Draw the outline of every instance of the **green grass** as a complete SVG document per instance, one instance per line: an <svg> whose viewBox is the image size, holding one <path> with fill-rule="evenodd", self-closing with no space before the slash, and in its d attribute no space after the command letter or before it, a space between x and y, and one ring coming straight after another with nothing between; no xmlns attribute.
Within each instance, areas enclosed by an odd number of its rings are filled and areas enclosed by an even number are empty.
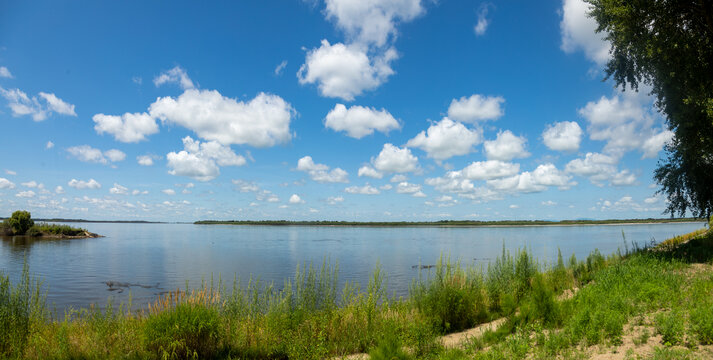
<svg viewBox="0 0 713 360"><path fill-rule="evenodd" d="M443 256L435 268L423 271L410 288L410 296L405 299L391 299L386 294L387 276L377 267L365 287L350 283L338 288L339 267L325 260L321 266L298 266L295 275L280 286L249 280L245 285L235 278L230 285L219 279L202 284L199 288L179 290L162 296L143 311L130 311L131 305L115 308L110 302L103 311L92 308L68 312L61 318L48 312L39 282L31 279L27 267L15 286L6 274L0 274L0 357L34 359L105 359L109 358L164 359L205 358L247 359L323 359L357 353L369 353L376 359L461 359L578 358L590 345L615 346L622 342L625 324L637 321L654 329L636 341L644 344L654 332L663 335L663 346L686 345L692 350L681 351L664 346L654 354L655 358L695 357L695 346L713 343L713 272L690 273L688 263L696 261L710 262L713 257L713 236L700 234L687 242L655 249L636 249L606 256L595 251L582 261L572 257L566 263L560 254L555 264L540 264L525 249L512 254L505 251L485 269L465 267ZM436 339L440 335L472 327L502 317L508 318L502 326L470 341L461 349L444 349ZM557 298L573 286L580 289L573 297L563 300Z"/></svg>

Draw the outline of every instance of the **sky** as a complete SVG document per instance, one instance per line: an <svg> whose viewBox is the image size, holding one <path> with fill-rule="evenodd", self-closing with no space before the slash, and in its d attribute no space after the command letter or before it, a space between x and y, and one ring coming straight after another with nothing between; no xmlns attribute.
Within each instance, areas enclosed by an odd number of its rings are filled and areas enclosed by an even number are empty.
<svg viewBox="0 0 713 360"><path fill-rule="evenodd" d="M667 201L657 193L652 173L672 136L646 88L622 89L604 78L610 49L581 0L512 2L437 0L277 0L226 2L164 1L0 1L0 217L25 208L36 218L173 221L286 219L293 220L402 221L540 219L545 220L661 217Z"/></svg>

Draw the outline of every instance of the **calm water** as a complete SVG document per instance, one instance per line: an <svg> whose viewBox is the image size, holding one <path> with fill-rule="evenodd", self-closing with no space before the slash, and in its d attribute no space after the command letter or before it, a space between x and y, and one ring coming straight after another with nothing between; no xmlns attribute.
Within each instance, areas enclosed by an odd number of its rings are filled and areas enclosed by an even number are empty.
<svg viewBox="0 0 713 360"><path fill-rule="evenodd" d="M510 252L526 247L542 262L553 263L559 247L566 259L574 253L581 260L596 248L606 255L624 247L623 232L628 243L648 244L701 228L704 223L582 226L448 228L389 228L331 227L206 226L183 224L72 224L106 236L102 238L43 241L29 241L7 238L0 241L0 269L15 279L19 276L26 257L32 274L40 276L48 288L48 302L55 305L58 311L71 307L85 307L92 303L103 306L110 296L117 302L128 301L130 292L135 306L143 306L161 292L192 285L198 286L203 278L209 281L212 273L217 281L219 274L231 284L234 276L246 280L252 275L264 282L275 282L279 287L287 277L293 275L298 264L312 262L319 266L326 257L339 263L339 282L355 281L365 286L377 262L387 274L389 292L398 296L407 295L409 282L418 272L411 266L419 264L435 264L442 253L465 264L484 265L500 254L504 245ZM105 283L110 281L138 284L123 292L111 291Z"/></svg>

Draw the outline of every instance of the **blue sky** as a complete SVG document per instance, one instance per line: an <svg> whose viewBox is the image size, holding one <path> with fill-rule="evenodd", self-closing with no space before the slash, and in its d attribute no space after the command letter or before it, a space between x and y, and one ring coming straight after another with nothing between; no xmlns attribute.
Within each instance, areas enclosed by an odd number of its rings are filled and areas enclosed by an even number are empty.
<svg viewBox="0 0 713 360"><path fill-rule="evenodd" d="M425 220L458 219L489 220L513 219L644 218L661 216L666 200L656 195L651 175L671 135L646 92L621 91L602 78L609 47L586 14L587 6L580 0L517 2L378 0L276 1L248 2L112 2L0 1L0 120L4 132L0 144L0 214L26 208L36 217L186 221L205 219Z"/></svg>

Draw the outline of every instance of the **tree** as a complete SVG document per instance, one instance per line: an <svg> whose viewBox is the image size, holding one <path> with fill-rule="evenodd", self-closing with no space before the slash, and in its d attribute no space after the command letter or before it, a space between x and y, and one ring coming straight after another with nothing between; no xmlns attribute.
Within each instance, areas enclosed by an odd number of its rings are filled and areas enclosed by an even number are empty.
<svg viewBox="0 0 713 360"><path fill-rule="evenodd" d="M9 220L9 223L13 230L15 234L19 235L23 235L34 225L34 221L31 218L30 212L18 210L14 212Z"/></svg>
<svg viewBox="0 0 713 360"><path fill-rule="evenodd" d="M665 194L669 201L666 213L684 215L688 209L697 217L709 216L713 211L713 0L585 0L592 5L590 14L598 23L598 31L607 34L606 38L611 44L611 58L606 67L606 79L612 77L618 87L638 89L640 83L650 86L658 108L666 116L669 129L674 132L674 138L666 147L666 158L659 161L654 177L661 188L656 192Z"/></svg>

